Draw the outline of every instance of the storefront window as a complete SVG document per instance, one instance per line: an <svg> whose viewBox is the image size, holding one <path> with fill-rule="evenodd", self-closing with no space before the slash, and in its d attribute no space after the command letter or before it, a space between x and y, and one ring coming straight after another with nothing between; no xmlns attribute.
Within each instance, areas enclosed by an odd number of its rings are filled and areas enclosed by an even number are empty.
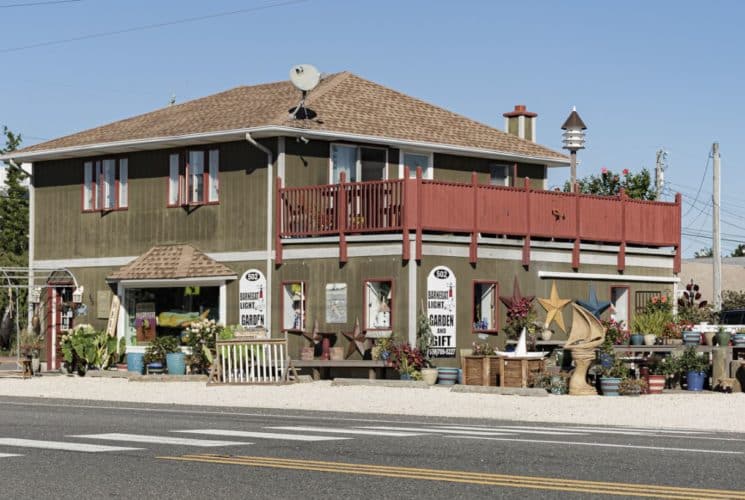
<svg viewBox="0 0 745 500"><path fill-rule="evenodd" d="M365 330L390 330L392 327L392 313L391 309L392 289L392 281L388 280L371 280L365 282L364 292L365 296Z"/></svg>
<svg viewBox="0 0 745 500"><path fill-rule="evenodd" d="M491 332L497 330L497 312L496 301L498 294L498 286L497 282L485 282L481 281L474 283L473 294L473 312L472 319L474 332Z"/></svg>
<svg viewBox="0 0 745 500"><path fill-rule="evenodd" d="M188 287L134 288L126 290L125 301L128 319L128 343L131 343L133 335L140 342L151 340L155 336L178 336L193 321L201 319L219 320L219 287L213 286L190 286Z"/></svg>
<svg viewBox="0 0 745 500"><path fill-rule="evenodd" d="M303 282L286 282L282 284L282 294L283 320L282 330L305 331L305 314L306 310L305 293L305 286Z"/></svg>

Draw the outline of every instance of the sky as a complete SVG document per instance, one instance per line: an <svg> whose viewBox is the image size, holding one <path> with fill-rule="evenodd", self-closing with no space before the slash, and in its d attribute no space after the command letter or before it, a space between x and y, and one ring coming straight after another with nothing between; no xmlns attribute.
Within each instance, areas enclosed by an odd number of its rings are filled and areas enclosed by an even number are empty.
<svg viewBox="0 0 745 500"><path fill-rule="evenodd" d="M172 94L178 103L237 86L287 79L290 66L307 62L327 73L345 70L502 129L503 113L522 103L538 114L537 142L561 150L561 125L574 105L587 125L587 148L579 153L578 177L599 173L603 166L615 171L654 168L656 151L662 147L668 152L665 199L683 193L683 257L711 244L712 180L711 143L720 142L722 189L721 211L724 255L745 240L745 177L738 174L745 162L741 120L744 115L745 2L719 0L710 2L678 1L494 1L382 0L377 1L303 0L0 0L0 123L23 135L25 146L166 106ZM569 169L552 169L548 185L563 185Z"/></svg>

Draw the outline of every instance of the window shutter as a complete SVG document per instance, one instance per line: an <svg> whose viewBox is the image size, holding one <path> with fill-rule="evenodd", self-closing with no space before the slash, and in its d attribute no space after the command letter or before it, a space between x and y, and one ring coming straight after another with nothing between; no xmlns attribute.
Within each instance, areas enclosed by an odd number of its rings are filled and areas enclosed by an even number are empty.
<svg viewBox="0 0 745 500"><path fill-rule="evenodd" d="M171 154L169 157L168 203L169 206L176 206L180 204L181 192L181 182L179 168L179 163L180 154Z"/></svg>
<svg viewBox="0 0 745 500"><path fill-rule="evenodd" d="M84 174L83 197L83 210L93 210L94 204L94 198L95 186L93 183L93 163L89 161L90 162L84 162Z"/></svg>
<svg viewBox="0 0 745 500"><path fill-rule="evenodd" d="M119 159L119 180L118 203L118 208L124 208L128 207L128 159Z"/></svg>

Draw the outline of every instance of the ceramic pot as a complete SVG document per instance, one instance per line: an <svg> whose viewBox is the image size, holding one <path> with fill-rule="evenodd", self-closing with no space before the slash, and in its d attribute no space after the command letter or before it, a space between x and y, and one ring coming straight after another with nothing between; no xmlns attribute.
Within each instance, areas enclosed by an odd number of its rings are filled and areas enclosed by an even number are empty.
<svg viewBox="0 0 745 500"><path fill-rule="evenodd" d="M692 331L684 331L683 334L683 341L684 345L688 346L693 345L699 345L701 341L701 333Z"/></svg>
<svg viewBox="0 0 745 500"><path fill-rule="evenodd" d="M713 346L714 344L714 340L716 333L717 332L705 332L703 335L705 341L705 345L709 346Z"/></svg>
<svg viewBox="0 0 745 500"><path fill-rule="evenodd" d="M643 345L644 340L644 336L640 334L636 333L630 336L630 345Z"/></svg>
<svg viewBox="0 0 745 500"><path fill-rule="evenodd" d="M648 375L648 394L661 394L664 388L666 379L665 375Z"/></svg>
<svg viewBox="0 0 745 500"><path fill-rule="evenodd" d="M182 351L177 353L166 353L166 362L168 373L172 375L185 375L185 355Z"/></svg>
<svg viewBox="0 0 745 500"><path fill-rule="evenodd" d="M619 396L618 388L622 378L612 377L601 377L600 379L602 395L607 396Z"/></svg>
<svg viewBox="0 0 745 500"><path fill-rule="evenodd" d="M730 339L730 333L726 332L721 332L716 334L716 338L717 344L721 347L726 347L729 345Z"/></svg>
<svg viewBox="0 0 745 500"><path fill-rule="evenodd" d="M435 368L422 368L421 371L422 376L422 380L429 385L435 385L437 381L438 375L438 370Z"/></svg>
<svg viewBox="0 0 745 500"><path fill-rule="evenodd" d="M706 372L688 371L687 376L687 389L690 391L702 391L703 389Z"/></svg>
<svg viewBox="0 0 745 500"><path fill-rule="evenodd" d="M648 346L652 346L655 345L657 337L653 334L647 334L643 336L644 341L644 345Z"/></svg>
<svg viewBox="0 0 745 500"><path fill-rule="evenodd" d="M142 374L144 370L144 353L127 353L127 363L128 371L140 374Z"/></svg>
<svg viewBox="0 0 745 500"><path fill-rule="evenodd" d="M437 383L441 385L453 385L458 381L459 368L454 368L440 367L437 368L438 372L438 378Z"/></svg>

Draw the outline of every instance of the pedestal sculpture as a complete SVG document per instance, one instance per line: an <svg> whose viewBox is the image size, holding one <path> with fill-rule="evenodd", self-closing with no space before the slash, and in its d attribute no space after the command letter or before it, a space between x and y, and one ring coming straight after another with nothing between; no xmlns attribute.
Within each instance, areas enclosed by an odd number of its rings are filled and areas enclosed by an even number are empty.
<svg viewBox="0 0 745 500"><path fill-rule="evenodd" d="M570 336L563 348L572 352L572 358L575 362L575 369L569 381L569 395L597 395L597 390L586 382L587 373L591 363L595 358L595 349L604 341L605 331L601 323L591 312L577 304L573 304L574 312Z"/></svg>

